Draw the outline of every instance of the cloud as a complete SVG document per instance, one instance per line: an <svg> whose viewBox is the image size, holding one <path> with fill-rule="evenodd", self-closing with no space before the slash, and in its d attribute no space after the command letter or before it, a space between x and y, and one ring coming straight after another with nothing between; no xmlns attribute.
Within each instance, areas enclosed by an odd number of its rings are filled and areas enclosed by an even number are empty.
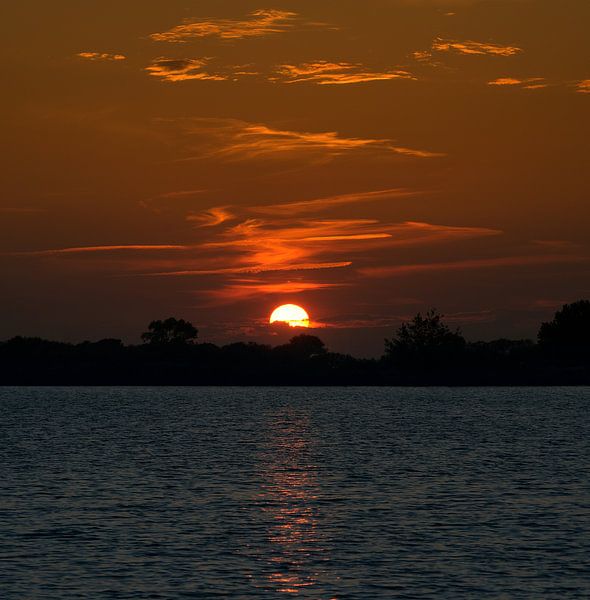
<svg viewBox="0 0 590 600"><path fill-rule="evenodd" d="M488 82L488 85L501 86L511 86L520 85L524 82L522 80L508 77L504 78L501 78Z"/></svg>
<svg viewBox="0 0 590 600"><path fill-rule="evenodd" d="M561 254L557 255L547 255L513 256L484 259L473 259L445 262L412 264L371 267L364 268L359 270L361 274L369 277L382 278L437 271L453 271L470 270L486 268L517 267L537 265L590 262L590 258L582 256Z"/></svg>
<svg viewBox="0 0 590 600"><path fill-rule="evenodd" d="M151 276L189 276L212 275L251 274L304 271L341 268L351 266L353 262L347 261L340 262L314 263L298 263L282 265L255 265L243 267L234 267L186 270L151 273L145 274Z"/></svg>
<svg viewBox="0 0 590 600"><path fill-rule="evenodd" d="M546 89L549 85L550 84L542 83L533 84L535 83L531 84L525 85L524 84L523 89L530 90Z"/></svg>
<svg viewBox="0 0 590 600"><path fill-rule="evenodd" d="M325 328L336 329L382 328L389 327L396 327L400 325L402 321L411 319L411 317L400 316L386 317L382 315L346 315L344 316L336 316L326 319L322 319L320 325Z"/></svg>
<svg viewBox="0 0 590 600"><path fill-rule="evenodd" d="M257 297L263 294L271 294L288 295L299 294L305 292L337 288L346 286L348 284L340 283L304 282L305 281L285 282L274 282L270 283L259 280L251 279L236 280L220 289L210 290L205 293L210 296L218 299L234 301Z"/></svg>
<svg viewBox="0 0 590 600"><path fill-rule="evenodd" d="M413 314L390 316L385 316L381 314L370 314L363 314L340 315L321 320L321 326L333 329L345 329L399 327L403 321L409 321L413 318ZM451 314L445 314L444 318L446 322L466 323L485 322L495 320L495 314L489 310L480 310L482 311L463 312ZM422 304L420 301L413 299L410 304Z"/></svg>
<svg viewBox="0 0 590 600"><path fill-rule="evenodd" d="M498 235L500 231L486 228L449 226L418 222L384 223L375 219L359 218L310 218L309 214L313 207L317 212L359 199L363 201L397 196L398 190L384 190L362 194L335 196L336 203L330 203L330 198L292 204L287 211L282 212L274 205L275 213L263 219L253 216L251 209L234 206L212 207L198 214L191 213L186 218L200 227L201 239L193 244L140 244L84 246L42 250L17 254L21 256L73 256L78 258L120 254L131 255L132 259L124 261L126 268L133 269L133 265L149 270L144 275L168 277L210 276L340 269L351 266L353 259L376 250L398 247L408 247ZM148 259L135 257L146 253L156 257Z"/></svg>
<svg viewBox="0 0 590 600"><path fill-rule="evenodd" d="M353 240L357 241L364 240L368 240L387 239L392 237L392 235L388 233L368 233L364 234L351 234L347 235L343 234L339 235L313 236L301 239L303 242L314 241L349 241Z"/></svg>
<svg viewBox="0 0 590 600"><path fill-rule="evenodd" d="M285 203L250 207L249 211L259 214L293 216L293 215L314 213L347 205L363 203L416 196L419 192L398 188L390 188L388 189L331 196L309 200L298 201Z"/></svg>
<svg viewBox="0 0 590 600"><path fill-rule="evenodd" d="M336 63L325 61L316 61L316 62L297 64L285 64L278 67L276 80L290 84L305 82L321 85L332 85L353 84L396 79L416 79L412 74L404 70L396 70L374 71L367 69L363 65L344 62Z"/></svg>
<svg viewBox="0 0 590 600"><path fill-rule="evenodd" d="M283 219L265 220L248 218L225 228L211 241L202 243L198 248L202 258L206 252L213 256L208 265L201 260L202 266L191 269L178 269L148 274L160 276L185 276L226 275L269 272L315 270L349 267L353 263L348 255L352 250L356 256L363 245L366 250L402 246L411 246L497 235L500 231L483 228L456 227L414 222L387 224L371 219L307 219L295 222L291 216Z"/></svg>
<svg viewBox="0 0 590 600"><path fill-rule="evenodd" d="M544 89L550 87L562 87L571 88L573 85L579 93L590 93L590 80L582 80L572 84L572 81L548 81L544 78L540 77L528 78L523 79L511 77L505 77L494 80L488 82L488 85L495 86L503 86L531 90Z"/></svg>
<svg viewBox="0 0 590 600"><path fill-rule="evenodd" d="M162 33L155 33L150 36L153 41L161 42L184 43L196 38L211 37L217 37L224 40L231 40L264 36L281 33L293 28L298 20L298 14L293 12L271 9L262 9L250 13L246 19L222 19L208 18L200 20L188 20L182 24Z"/></svg>
<svg viewBox="0 0 590 600"><path fill-rule="evenodd" d="M331 268L350 265L349 258L334 255L329 248L333 236L340 237L345 236L349 240L359 244L361 240L350 236L369 236L386 233L376 221L364 219L307 220L295 221L291 219L267 220L247 218L238 223L227 227L216 240L204 245L203 248L219 251L223 254L234 253L233 267L245 269L249 272L273 270L286 270L295 267L299 270L313 268ZM376 239L371 237L362 239L363 242Z"/></svg>
<svg viewBox="0 0 590 600"><path fill-rule="evenodd" d="M406 221L406 222L389 226L387 230L392 234L392 238L387 244L391 246L411 246L420 245L450 241L456 241L501 235L503 232L497 229L478 227L450 226L421 222Z"/></svg>
<svg viewBox="0 0 590 600"><path fill-rule="evenodd" d="M467 40L467 41L448 40L441 38L437 38L432 45L432 50L439 52L454 52L466 55L482 55L501 56L506 57L515 55L523 51L520 47L500 45Z"/></svg>
<svg viewBox="0 0 590 600"><path fill-rule="evenodd" d="M229 210L229 207L213 207L199 214L191 213L186 217L187 221L195 223L201 227L206 227L217 226L235 217Z"/></svg>
<svg viewBox="0 0 590 600"><path fill-rule="evenodd" d="M572 250L580 248L580 244L574 242L570 240L565 240L554 239L550 240L533 240L533 244L546 248L552 249L563 250Z"/></svg>
<svg viewBox="0 0 590 600"><path fill-rule="evenodd" d="M412 53L413 58L418 61L427 61L427 62L431 61L432 57L432 52L429 50L422 50L420 51L416 51Z"/></svg>
<svg viewBox="0 0 590 600"><path fill-rule="evenodd" d="M126 56L122 54L116 54L93 52L81 52L76 55L80 58L92 61L119 61L126 60Z"/></svg>
<svg viewBox="0 0 590 600"><path fill-rule="evenodd" d="M178 59L158 58L150 65L145 70L152 76L161 78L165 81L170 82L178 82L190 80L200 80L223 81L228 80L227 76L217 73L211 73L203 69L205 68L210 60L206 58L196 59Z"/></svg>
<svg viewBox="0 0 590 600"><path fill-rule="evenodd" d="M209 119L203 118L189 120L186 126L187 132L196 138L202 152L196 158L222 158L235 161L243 160L264 159L270 160L317 157L324 159L334 158L352 152L370 152L384 154L398 154L421 158L429 158L445 156L441 153L397 145L392 139L342 137L336 132L303 132L275 129L263 124L251 123L233 119Z"/></svg>
<svg viewBox="0 0 590 600"><path fill-rule="evenodd" d="M357 254L361 246L363 252L385 249L389 247L408 247L484 237L501 233L496 230L473 227L458 227L412 222L387 224L371 219L294 220L287 218L281 221L267 221L255 219L246 219L216 234L213 241L202 243L197 248L201 265L196 268L151 272L142 274L151 277L210 277L221 276L230 278L230 283L218 292L208 292L218 297L236 301L259 294L286 292L288 287L253 285L250 281L232 279L232 276L280 273L313 272L346 268L354 265L349 253ZM333 287L334 283L328 285L313 279L299 285L300 291Z"/></svg>
<svg viewBox="0 0 590 600"><path fill-rule="evenodd" d="M168 192L162 193L155 197L161 199L177 199L188 198L193 197L210 191L206 189L198 189L196 190L184 190Z"/></svg>
<svg viewBox="0 0 590 600"><path fill-rule="evenodd" d="M13 253L22 256L49 256L56 255L79 254L117 252L127 252L131 251L136 252L171 251L185 251L194 248L194 246L188 245L173 245L167 244L161 245L146 245L133 244L129 245L111 245L91 246L73 247Z"/></svg>
<svg viewBox="0 0 590 600"><path fill-rule="evenodd" d="M310 215L356 202L380 201L408 194L405 190L390 189L330 197L285 204L284 211L278 204L269 207L272 214L261 216L256 207L213 206L198 214L192 213L185 218L199 227L199 239L192 244L139 244L80 246L18 253L22 256L43 257L71 257L82 261L92 260L105 268L118 270L129 275L168 278L191 277L210 277L228 281L216 297L235 301L261 294L290 293L324 289L353 282L345 273L358 261L381 260L388 249L416 247L499 235L500 231L488 228L452 226L420 222L389 223L367 218L314 218ZM283 280L259 282L245 276L274 274L301 274L295 283ZM334 271L331 282L321 281L321 272ZM332 279L342 273L340 281Z"/></svg>
<svg viewBox="0 0 590 600"><path fill-rule="evenodd" d="M458 41L460 40L449 40L442 38L436 38L432 44L430 50L419 50L412 55L416 61L428 63L432 66L442 66L437 62L433 58L435 52L453 52L459 54L474 56L513 56L524 51L516 46L504 46L487 42L475 42L472 40Z"/></svg>
<svg viewBox="0 0 590 600"><path fill-rule="evenodd" d="M441 68L445 68L445 64L436 58L442 53L454 53L463 55L478 56L509 57L523 52L523 49L515 46L501 45L491 43L468 40L463 41L446 39L438 37L434 40L430 49L414 51L411 55L417 62L422 63L431 67ZM511 78L504 78L507 80Z"/></svg>
<svg viewBox="0 0 590 600"><path fill-rule="evenodd" d="M256 77L275 83L289 84L306 82L321 85L333 85L354 84L397 79L416 79L410 72L403 70L395 70L373 71L360 64L344 63L333 63L326 61L320 61L296 65L290 64L280 65L267 72L262 72L254 65L212 65L213 57L193 58L171 58L161 57L156 59L145 69L150 75L159 77L168 82L176 82L192 80L237 81L246 78Z"/></svg>
<svg viewBox="0 0 590 600"><path fill-rule="evenodd" d="M518 88L531 90L538 89L542 89L548 87L548 83L545 83L545 79L537 77L533 78L518 79L511 77L506 77L500 78L488 82L488 85L502 87L518 87Z"/></svg>
<svg viewBox="0 0 590 600"><path fill-rule="evenodd" d="M193 80L220 81L238 81L245 78L250 78L263 75L255 70L252 65L233 65L221 64L213 57L191 58L172 58L160 57L152 62L145 70L152 76L159 77L164 81L173 83Z"/></svg>

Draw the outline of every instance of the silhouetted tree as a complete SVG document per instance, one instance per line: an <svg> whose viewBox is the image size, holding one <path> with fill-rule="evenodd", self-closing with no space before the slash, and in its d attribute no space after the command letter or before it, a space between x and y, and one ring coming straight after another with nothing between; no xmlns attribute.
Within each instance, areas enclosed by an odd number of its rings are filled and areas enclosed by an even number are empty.
<svg viewBox="0 0 590 600"><path fill-rule="evenodd" d="M564 306L556 312L553 320L542 324L538 333L538 341L542 348L569 354L584 355L590 355L590 300L581 300Z"/></svg>
<svg viewBox="0 0 590 600"><path fill-rule="evenodd" d="M290 339L289 346L299 355L306 358L324 354L327 352L324 342L319 338L315 336L305 334L301 334Z"/></svg>
<svg viewBox="0 0 590 600"><path fill-rule="evenodd" d="M161 320L153 321L149 324L147 332L143 333L141 337L144 342L154 345L175 344L190 344L194 343L198 335L198 330L189 322L181 319L169 318L163 321Z"/></svg>
<svg viewBox="0 0 590 600"><path fill-rule="evenodd" d="M420 369L429 369L449 363L456 358L465 347L465 340L458 329L454 332L442 321L443 315L431 308L424 317L420 312L409 322L403 322L391 340L385 339L385 359L399 366Z"/></svg>
<svg viewBox="0 0 590 600"><path fill-rule="evenodd" d="M302 334L292 338L288 344L276 347L275 352L280 355L287 355L293 359L302 360L306 360L314 356L322 355L327 352L324 342L316 336Z"/></svg>
<svg viewBox="0 0 590 600"><path fill-rule="evenodd" d="M466 343L458 329L454 331L445 325L440 314L433 310L401 325L391 340L386 340L386 355L383 360L364 359L328 352L322 340L312 335L296 335L286 344L274 348L256 343L236 343L222 346L194 343L198 332L189 322L173 319L153 322L143 337L145 345L124 345L120 340L110 339L75 344L19 337L0 342L0 385L376 385L590 385L590 302L586 300L564 306L551 322L543 324L539 332L539 345L527 340L500 340Z"/></svg>

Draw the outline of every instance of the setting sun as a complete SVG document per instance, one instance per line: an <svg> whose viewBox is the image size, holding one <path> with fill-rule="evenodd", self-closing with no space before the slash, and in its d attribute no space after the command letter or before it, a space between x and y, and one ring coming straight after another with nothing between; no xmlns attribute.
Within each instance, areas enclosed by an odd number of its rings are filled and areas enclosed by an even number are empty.
<svg viewBox="0 0 590 600"><path fill-rule="evenodd" d="M310 324L309 314L304 309L299 306L291 304L285 304L275 309L271 314L269 322L272 324L276 322L285 323L292 327L303 327L308 328Z"/></svg>

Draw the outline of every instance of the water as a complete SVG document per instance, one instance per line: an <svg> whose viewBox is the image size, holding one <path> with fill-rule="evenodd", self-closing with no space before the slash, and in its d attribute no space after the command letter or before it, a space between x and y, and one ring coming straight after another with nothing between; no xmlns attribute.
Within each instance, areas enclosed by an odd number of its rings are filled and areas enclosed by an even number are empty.
<svg viewBox="0 0 590 600"><path fill-rule="evenodd" d="M2 598L289 598L588 598L590 594L590 388L515 389L275 388L0 388L0 586Z"/></svg>

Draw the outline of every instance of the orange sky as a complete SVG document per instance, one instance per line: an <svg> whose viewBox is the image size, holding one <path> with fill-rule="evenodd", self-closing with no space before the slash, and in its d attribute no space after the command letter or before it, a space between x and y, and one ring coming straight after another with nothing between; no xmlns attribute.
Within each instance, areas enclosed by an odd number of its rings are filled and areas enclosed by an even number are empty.
<svg viewBox="0 0 590 600"><path fill-rule="evenodd" d="M242 339L279 343L264 324L273 307L285 302L304 305L330 348L360 355L380 354L383 340L405 318L435 305L471 338L535 336L537 325L563 303L590 296L588 232L590 61L587 27L590 9L588 0L364 0L334 0L261 3L237 0L87 0L24 1L3 3L4 87L0 100L4 117L3 190L0 198L2 287L0 339L19 334L69 340L121 337L134 342L149 320L173 315L191 320L200 330L202 339L219 343Z"/></svg>

